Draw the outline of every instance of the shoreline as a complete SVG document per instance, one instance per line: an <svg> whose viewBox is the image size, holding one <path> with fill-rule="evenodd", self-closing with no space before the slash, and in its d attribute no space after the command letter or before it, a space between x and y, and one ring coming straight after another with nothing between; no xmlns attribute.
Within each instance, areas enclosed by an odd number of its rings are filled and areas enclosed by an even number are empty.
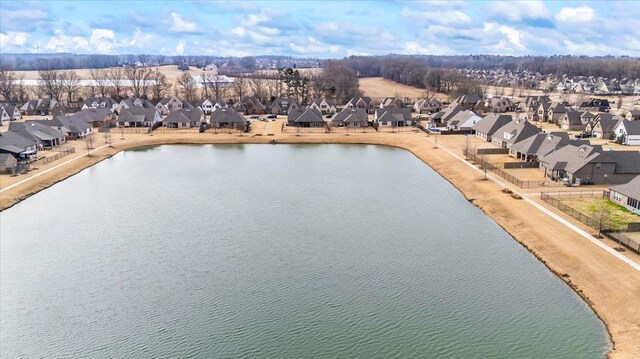
<svg viewBox="0 0 640 359"><path fill-rule="evenodd" d="M148 146L179 144L270 144L272 140L282 144L356 144L389 146L406 150L415 156L449 182L472 204L480 209L572 289L592 310L604 324L611 344L607 356L611 358L640 358L640 274L621 261L522 200L517 200L502 192L500 184L483 180L481 175L458 159L442 150L434 148L424 133L375 133L331 134L322 133L297 135L288 133L264 136L229 134L185 133L144 135L132 140L116 143L115 147L108 147L97 150L90 156L73 158L71 163L54 168L32 180L9 189L0 195L0 212L7 209L36 193L78 173L124 150Z"/></svg>

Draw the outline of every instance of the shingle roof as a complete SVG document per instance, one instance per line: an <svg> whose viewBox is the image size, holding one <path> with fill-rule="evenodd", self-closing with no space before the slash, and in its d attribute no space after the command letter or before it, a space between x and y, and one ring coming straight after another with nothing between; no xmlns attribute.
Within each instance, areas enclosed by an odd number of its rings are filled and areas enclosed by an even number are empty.
<svg viewBox="0 0 640 359"><path fill-rule="evenodd" d="M628 182L628 183L611 187L612 191L618 192L628 197L638 200L640 200L640 175Z"/></svg>
<svg viewBox="0 0 640 359"><path fill-rule="evenodd" d="M288 115L288 123L320 123L320 122L324 123L324 120L322 118L322 114L319 110L312 108L308 108L306 109L296 109L291 111Z"/></svg>
<svg viewBox="0 0 640 359"><path fill-rule="evenodd" d="M198 108L192 110L183 108L172 112L161 122L166 123L189 123L193 122L197 123L201 121L203 114L202 110Z"/></svg>
<svg viewBox="0 0 640 359"><path fill-rule="evenodd" d="M507 115L494 113L486 116L481 120L476 123L473 127L471 128L477 132L489 135L492 135L500 128L513 120L511 115Z"/></svg>
<svg viewBox="0 0 640 359"><path fill-rule="evenodd" d="M246 123L246 119L240 114L231 108L216 108L211 112L210 119L212 124L217 123Z"/></svg>
<svg viewBox="0 0 640 359"><path fill-rule="evenodd" d="M333 124L339 124L345 122L359 122L363 123L364 122L368 122L368 116L365 110L358 108L345 108L334 116L332 120Z"/></svg>

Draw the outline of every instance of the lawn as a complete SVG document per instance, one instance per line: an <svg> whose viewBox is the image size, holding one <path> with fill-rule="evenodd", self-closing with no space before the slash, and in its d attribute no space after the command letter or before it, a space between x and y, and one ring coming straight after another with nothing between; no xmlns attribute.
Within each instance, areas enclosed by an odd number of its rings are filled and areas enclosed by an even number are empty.
<svg viewBox="0 0 640 359"><path fill-rule="evenodd" d="M640 216L628 210L624 207L605 198L560 198L561 202L577 210L586 215L590 215L595 212L599 213L600 212L599 208L605 208L605 212L608 212L612 218L619 218L621 223L631 223L640 222ZM592 217L597 217L599 214L593 214Z"/></svg>

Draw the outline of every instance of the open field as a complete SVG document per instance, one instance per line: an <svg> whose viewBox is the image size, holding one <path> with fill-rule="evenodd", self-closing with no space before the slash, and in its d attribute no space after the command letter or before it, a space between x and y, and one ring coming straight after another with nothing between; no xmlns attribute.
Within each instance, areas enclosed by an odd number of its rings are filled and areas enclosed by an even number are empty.
<svg viewBox="0 0 640 359"><path fill-rule="evenodd" d="M440 136L439 149L434 149L434 139L421 132L377 133L313 133L281 133L278 121L258 124L250 134L174 133L147 135L126 135L124 140L114 135L114 147L103 146L94 151L90 157L77 153L31 173L19 176L21 182L16 182L11 186L0 182L1 208L6 208L20 200L117 153L121 150L143 146L178 143L269 143L273 140L279 143L344 143L375 144L405 148L430 166L458 188L468 200L481 209L576 291L595 311L605 323L614 344L611 358L636 358L640 356L640 271L622 261L621 257L640 264L640 256L628 252L615 256L611 247L616 244L608 240L600 242L584 233L594 234L593 230L534 200L537 189L521 190L492 177L489 181L482 180L482 174L461 159L461 151L466 140L461 136ZM503 185L527 199L518 200L502 192ZM532 201L542 208L547 208L553 216L532 205ZM611 250L606 251L595 243L600 243ZM261 135L268 128L271 135Z"/></svg>
<svg viewBox="0 0 640 359"><path fill-rule="evenodd" d="M368 77L366 78L360 78L359 81L360 90L362 91L364 96L368 96L375 100L381 99L390 96L394 96L402 98L406 98L417 99L425 97L425 90L418 88L397 83L393 81L387 80L381 77ZM448 101L448 95L437 93L436 98L441 101Z"/></svg>

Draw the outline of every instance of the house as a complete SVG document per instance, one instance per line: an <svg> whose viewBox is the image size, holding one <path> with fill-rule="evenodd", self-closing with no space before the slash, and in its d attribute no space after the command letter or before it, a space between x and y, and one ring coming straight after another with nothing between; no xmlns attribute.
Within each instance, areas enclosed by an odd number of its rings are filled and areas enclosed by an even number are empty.
<svg viewBox="0 0 640 359"><path fill-rule="evenodd" d="M314 99L308 107L313 108L319 110L323 114L335 114L337 111L337 109L335 101L327 99Z"/></svg>
<svg viewBox="0 0 640 359"><path fill-rule="evenodd" d="M603 117L597 116L595 120L585 128L585 132L591 133L593 137L605 139L614 139L614 131L617 125L622 119L617 118L613 116Z"/></svg>
<svg viewBox="0 0 640 359"><path fill-rule="evenodd" d="M451 119L459 112L464 110L463 106L457 105L450 105L444 109L432 115L430 119L432 123L433 123L438 127L446 126Z"/></svg>
<svg viewBox="0 0 640 359"><path fill-rule="evenodd" d="M640 121L635 121L623 120L619 121L614 129L615 142L625 145L640 146Z"/></svg>
<svg viewBox="0 0 640 359"><path fill-rule="evenodd" d="M368 115L364 109L356 108L345 108L340 112L335 115L332 120L332 126L337 127L358 127L356 128L368 127Z"/></svg>
<svg viewBox="0 0 640 359"><path fill-rule="evenodd" d="M370 97L365 96L363 97L355 97L350 100L346 105L345 107L348 108L360 108L364 110L368 113L373 113L375 109L375 105L373 101L372 101Z"/></svg>
<svg viewBox="0 0 640 359"><path fill-rule="evenodd" d="M212 128L226 128L239 130L244 131L247 129L247 121L244 116L237 112L232 108L218 107L213 110L210 115L210 123Z"/></svg>
<svg viewBox="0 0 640 359"><path fill-rule="evenodd" d="M14 121L18 120L22 118L22 116L18 107L17 106L9 105L0 105L0 109L1 108L6 112L9 121ZM2 116L3 116L4 119L4 113Z"/></svg>
<svg viewBox="0 0 640 359"><path fill-rule="evenodd" d="M205 115L210 115L213 110L217 108L228 108L228 106L226 102L222 100L203 99L196 103L195 107L201 109Z"/></svg>
<svg viewBox="0 0 640 359"><path fill-rule="evenodd" d="M499 129L508 123L513 121L512 116L494 113L486 116L477 122L472 127L476 134L476 137L482 138L488 142L492 142L492 137L496 132Z"/></svg>
<svg viewBox="0 0 640 359"><path fill-rule="evenodd" d="M463 95L459 97L451 103L451 106L454 106L459 105L465 109L470 110L474 110L474 109L479 102L483 102L480 96L476 94L466 94L468 95Z"/></svg>
<svg viewBox="0 0 640 359"><path fill-rule="evenodd" d="M629 110L625 116L625 120L626 119L630 121L636 120L640 120L640 110Z"/></svg>
<svg viewBox="0 0 640 359"><path fill-rule="evenodd" d="M494 97L487 101L485 105L488 110L492 112L497 112L502 113L507 112L511 112L516 110L516 106L510 98L504 97Z"/></svg>
<svg viewBox="0 0 640 359"><path fill-rule="evenodd" d="M9 131L17 133L23 137L34 140L39 149L47 149L66 143L66 136L61 131L43 124L42 121L27 121L23 123L14 122L10 124Z"/></svg>
<svg viewBox="0 0 640 359"><path fill-rule="evenodd" d="M441 102L433 98L429 99L425 98L419 100L415 102L413 108L416 113L423 114L429 114L439 112L443 106Z"/></svg>
<svg viewBox="0 0 640 359"><path fill-rule="evenodd" d="M557 124L559 124L559 122L562 116L568 111L564 105L565 104L559 103L555 103L551 105L547 111L546 122Z"/></svg>
<svg viewBox="0 0 640 359"><path fill-rule="evenodd" d="M407 107L403 100L397 97L385 97L380 103L379 108L392 107L401 107L399 108Z"/></svg>
<svg viewBox="0 0 640 359"><path fill-rule="evenodd" d="M109 109L113 112L118 107L118 103L110 97L88 97L84 102L83 107L82 105L82 110L89 109L96 109L98 108Z"/></svg>
<svg viewBox="0 0 640 359"><path fill-rule="evenodd" d="M6 123L10 122L10 118L9 115L2 105L1 107L0 105L0 126L2 126Z"/></svg>
<svg viewBox="0 0 640 359"><path fill-rule="evenodd" d="M150 108L146 108L138 106L131 106L131 107L122 109L116 123L118 127L153 127L157 123L161 122L162 118L159 112L154 107Z"/></svg>
<svg viewBox="0 0 640 359"><path fill-rule="evenodd" d="M254 96L245 96L238 102L232 107L238 112L244 113L246 115L251 115L255 114L257 115L266 114L268 108L263 104Z"/></svg>
<svg viewBox="0 0 640 359"><path fill-rule="evenodd" d="M542 96L526 96L524 102L524 108L525 112L529 113L532 112L537 109L539 104L542 103L551 103L551 101L549 97L545 95L540 95Z"/></svg>
<svg viewBox="0 0 640 359"><path fill-rule="evenodd" d="M301 108L300 104L297 99L290 97L286 98L276 98L271 105L270 110L270 114L281 115L288 115L289 111Z"/></svg>
<svg viewBox="0 0 640 359"><path fill-rule="evenodd" d="M510 148L512 145L543 131L527 120L517 120L508 122L497 130L492 136L492 143L500 146L503 148Z"/></svg>
<svg viewBox="0 0 640 359"><path fill-rule="evenodd" d="M322 113L318 110L310 108L305 109L294 109L289 112L287 119L287 125L297 127L325 127L326 125L325 121L322 118Z"/></svg>
<svg viewBox="0 0 640 359"><path fill-rule="evenodd" d="M161 115L165 116L169 114L170 112L185 109L194 109L194 106L187 102L181 99L176 96L174 96L169 98L170 97L163 98L156 104L155 108Z"/></svg>
<svg viewBox="0 0 640 359"><path fill-rule="evenodd" d="M455 114L447 123L447 129L452 130L471 130L472 126L482 119L482 117L478 116L472 111L464 110L465 111L460 111Z"/></svg>
<svg viewBox="0 0 640 359"><path fill-rule="evenodd" d="M550 133L539 133L512 145L509 150L509 154L514 157L524 161L537 161L539 157L545 156L571 143L569 136L566 132L552 132Z"/></svg>
<svg viewBox="0 0 640 359"><path fill-rule="evenodd" d="M589 111L585 111L580 114L580 121L586 125L592 122L594 122L596 115L593 113Z"/></svg>
<svg viewBox="0 0 640 359"><path fill-rule="evenodd" d="M625 183L629 181L640 173L640 151L609 151L603 152L601 146L593 146L585 144L577 146L570 144L540 158L540 167L545 170L545 175L555 179L566 178L569 183L592 183L596 184L617 183Z"/></svg>
<svg viewBox="0 0 640 359"><path fill-rule="evenodd" d="M197 128L201 126L205 119L204 114L202 110L198 108L192 109L188 109L182 108L171 111L167 117L162 120L163 126L169 128Z"/></svg>
<svg viewBox="0 0 640 359"><path fill-rule="evenodd" d="M582 101L578 108L583 111L606 112L610 111L610 102L606 99L599 99L595 98L587 101Z"/></svg>
<svg viewBox="0 0 640 359"><path fill-rule="evenodd" d="M374 122L379 126L397 127L401 127L412 126L413 122L411 115L411 108L402 108L393 106L395 107L378 108L374 110Z"/></svg>
<svg viewBox="0 0 640 359"><path fill-rule="evenodd" d="M204 71L212 71L217 72L218 69L216 65L212 63L207 65L206 65L204 69L206 70Z"/></svg>
<svg viewBox="0 0 640 359"><path fill-rule="evenodd" d="M581 117L581 112L575 110L571 110L563 114L559 121L560 128L570 131L585 131L587 123L585 121L583 124Z"/></svg>
<svg viewBox="0 0 640 359"><path fill-rule="evenodd" d="M20 108L20 112L24 115L50 115L57 111L62 111L62 105L58 101L51 99L37 99L28 101Z"/></svg>
<svg viewBox="0 0 640 359"><path fill-rule="evenodd" d="M100 108L94 108L84 109L71 115L73 117L82 120L87 123L94 127L103 127L110 126L114 122L115 118L113 114L111 109L98 107Z"/></svg>
<svg viewBox="0 0 640 359"><path fill-rule="evenodd" d="M5 153L10 154L17 159L18 163L29 162L37 159L37 145L35 140L23 136L15 132L8 131L0 133L0 154Z"/></svg>
<svg viewBox="0 0 640 359"><path fill-rule="evenodd" d="M49 120L44 120L39 122L45 125L56 129L64 134L67 140L83 139L87 135L93 132L92 126L88 123L81 119L73 116L58 115Z"/></svg>
<svg viewBox="0 0 640 359"><path fill-rule="evenodd" d="M551 106L551 102L539 102L534 109L534 110L528 113L527 118L528 120L532 121L547 122L548 111Z"/></svg>
<svg viewBox="0 0 640 359"><path fill-rule="evenodd" d="M629 210L635 213L640 215L640 175L625 184L610 187L609 196L610 200L619 204L623 206Z"/></svg>
<svg viewBox="0 0 640 359"><path fill-rule="evenodd" d="M120 114L121 110L126 109L133 107L152 108L156 107L151 102L145 99L141 98L128 98L124 99L118 104L114 110L115 113Z"/></svg>
<svg viewBox="0 0 640 359"><path fill-rule="evenodd" d="M18 162L14 156L12 154L8 153L0 153L0 173L10 173L11 169L16 166L17 166Z"/></svg>

